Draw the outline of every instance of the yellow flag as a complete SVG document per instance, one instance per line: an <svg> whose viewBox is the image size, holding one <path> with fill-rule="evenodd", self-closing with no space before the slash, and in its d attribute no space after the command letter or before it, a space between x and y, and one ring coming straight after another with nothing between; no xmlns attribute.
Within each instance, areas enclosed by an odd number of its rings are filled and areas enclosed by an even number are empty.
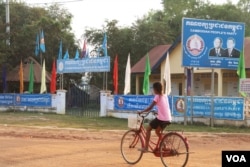
<svg viewBox="0 0 250 167"><path fill-rule="evenodd" d="M44 93L45 92L46 93L47 92L46 87L46 76L45 65L45 61L44 59L42 69L41 82L41 86L40 93Z"/></svg>
<svg viewBox="0 0 250 167"><path fill-rule="evenodd" d="M23 93L24 86L23 79L23 67L22 60L21 60L19 73L20 85L20 93Z"/></svg>

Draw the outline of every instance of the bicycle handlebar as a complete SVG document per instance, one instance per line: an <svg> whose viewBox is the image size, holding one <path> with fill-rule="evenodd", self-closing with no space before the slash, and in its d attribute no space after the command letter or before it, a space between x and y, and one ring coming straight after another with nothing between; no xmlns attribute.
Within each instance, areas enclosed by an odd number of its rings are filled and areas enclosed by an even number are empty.
<svg viewBox="0 0 250 167"><path fill-rule="evenodd" d="M148 116L149 114L150 113L154 113L152 114L157 115L157 111L155 110L151 110L148 112L142 113L138 113L138 115L144 118Z"/></svg>

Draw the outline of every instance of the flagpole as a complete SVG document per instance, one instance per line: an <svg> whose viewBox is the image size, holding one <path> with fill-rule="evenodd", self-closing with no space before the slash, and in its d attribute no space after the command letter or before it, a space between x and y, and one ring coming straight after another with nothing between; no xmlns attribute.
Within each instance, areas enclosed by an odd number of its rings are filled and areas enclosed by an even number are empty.
<svg viewBox="0 0 250 167"><path fill-rule="evenodd" d="M63 73L62 75L62 91L63 89Z"/></svg>
<svg viewBox="0 0 250 167"><path fill-rule="evenodd" d="M40 63L42 67L42 52L40 50Z"/></svg>
<svg viewBox="0 0 250 167"><path fill-rule="evenodd" d="M105 88L105 71L103 74L103 91Z"/></svg>
<svg viewBox="0 0 250 167"><path fill-rule="evenodd" d="M108 74L109 73L105 72L106 74L106 92L107 90L107 86Z"/></svg>

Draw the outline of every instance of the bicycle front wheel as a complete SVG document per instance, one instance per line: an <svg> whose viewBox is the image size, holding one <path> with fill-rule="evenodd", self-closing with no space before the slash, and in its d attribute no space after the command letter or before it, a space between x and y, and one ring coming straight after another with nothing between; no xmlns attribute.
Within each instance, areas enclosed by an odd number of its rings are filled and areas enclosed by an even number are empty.
<svg viewBox="0 0 250 167"><path fill-rule="evenodd" d="M139 151L138 149L142 148L142 140L140 136L137 131L133 130L129 130L124 134L122 138L120 147L121 151L121 153L125 161L130 164L135 164L140 161L141 157L142 159L143 152Z"/></svg>
<svg viewBox="0 0 250 167"><path fill-rule="evenodd" d="M189 155L188 151L189 151L188 145L186 141L183 136L177 133L173 132L166 134L162 140L160 146L161 160L165 167L184 167L187 163Z"/></svg>

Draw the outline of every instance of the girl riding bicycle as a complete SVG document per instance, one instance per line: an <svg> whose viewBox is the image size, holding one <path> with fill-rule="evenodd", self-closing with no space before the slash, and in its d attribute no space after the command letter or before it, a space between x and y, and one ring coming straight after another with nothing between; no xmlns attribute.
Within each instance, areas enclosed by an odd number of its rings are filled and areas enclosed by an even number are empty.
<svg viewBox="0 0 250 167"><path fill-rule="evenodd" d="M158 114L156 118L150 122L150 123L146 130L147 130L146 136L145 147L141 149L140 150L144 152L148 152L148 147L151 134L151 130L154 129L156 133L159 138L161 137L161 131L168 125L166 124L170 124L171 120L172 120L169 105L168 98L163 94L163 90L162 85L160 82L155 82L153 85L154 94L155 94L153 101L149 107L142 111L137 114L140 114L146 112L148 112L156 105L158 109Z"/></svg>

